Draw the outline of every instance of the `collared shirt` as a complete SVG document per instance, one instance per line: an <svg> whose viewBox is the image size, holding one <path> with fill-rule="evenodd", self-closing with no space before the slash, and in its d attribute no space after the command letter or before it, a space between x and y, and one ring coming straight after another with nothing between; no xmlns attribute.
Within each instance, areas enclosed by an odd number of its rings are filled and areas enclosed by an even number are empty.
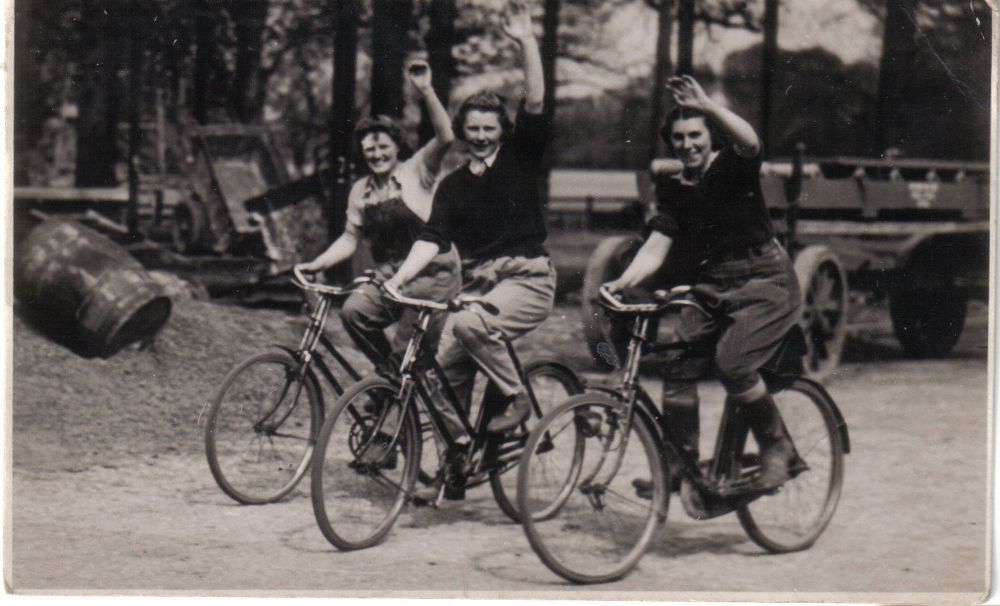
<svg viewBox="0 0 1000 606"><path fill-rule="evenodd" d="M380 187L371 175L362 178L355 182L349 194L347 209L347 221L359 230L364 227L365 208L370 205L383 203L393 199L401 199L410 210L425 223L430 216L434 193L437 181L435 172L425 162L426 145L408 159L397 164L384 184Z"/></svg>
<svg viewBox="0 0 1000 606"><path fill-rule="evenodd" d="M455 244L463 261L481 261L507 256L539 257L546 254L543 244L547 235L539 181L543 167L542 158L550 122L545 114L529 114L522 104L511 136L500 147L492 161L488 158L480 175L475 174L471 165L458 169L442 179L435 196L432 214L418 239L434 243L443 251Z"/></svg>
<svg viewBox="0 0 1000 606"><path fill-rule="evenodd" d="M491 155L482 160L475 158L471 159L468 165L469 170L476 176L481 176L487 169L492 167L499 152L499 146Z"/></svg>

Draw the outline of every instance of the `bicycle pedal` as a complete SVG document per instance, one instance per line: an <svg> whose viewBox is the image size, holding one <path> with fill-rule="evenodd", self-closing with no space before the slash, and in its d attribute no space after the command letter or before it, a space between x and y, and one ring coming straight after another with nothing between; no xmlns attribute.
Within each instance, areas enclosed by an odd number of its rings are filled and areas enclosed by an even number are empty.
<svg viewBox="0 0 1000 606"><path fill-rule="evenodd" d="M443 499L445 487L443 483L434 487L434 493L432 496L429 491L424 491L424 494L415 493L410 495L410 500L413 505L417 507L426 507L426 506L438 508Z"/></svg>

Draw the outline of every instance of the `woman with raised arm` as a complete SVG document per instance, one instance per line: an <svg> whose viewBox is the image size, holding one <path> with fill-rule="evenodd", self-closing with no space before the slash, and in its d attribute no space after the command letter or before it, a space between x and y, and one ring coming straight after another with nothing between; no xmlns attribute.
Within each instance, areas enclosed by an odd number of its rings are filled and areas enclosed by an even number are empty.
<svg viewBox="0 0 1000 606"><path fill-rule="evenodd" d="M530 412L530 403L504 342L524 335L546 320L554 304L555 271L543 244L547 236L542 201L537 183L543 167L542 158L550 126L543 107L544 87L541 59L527 5L513 1L508 7L503 31L519 45L523 62L525 95L514 122L508 117L504 96L486 91L475 93L462 103L454 119L455 134L467 143L469 162L443 179L438 189L431 217L398 272L387 282L387 288L405 285L435 257L455 243L462 259L464 292L482 296L499 310L497 316L467 309L450 315L441 339L437 359L452 387L463 402L468 403L477 366L490 380L503 397L505 410L490 421L488 430L500 433L516 427ZM460 424L454 419L449 424L461 446L446 454L445 497L453 500L464 498L463 476L458 472L464 464L465 437Z"/></svg>
<svg viewBox="0 0 1000 606"><path fill-rule="evenodd" d="M758 136L747 122L711 99L693 77L672 78L668 85L676 104L660 133L683 166L680 173L660 177L657 184L658 212L647 224L649 236L621 277L604 285L614 292L635 286L657 271L673 246L683 248L685 258L699 259L692 290L711 313L712 319L689 307L681 311L676 329L678 337L691 343L715 337L714 362L730 401L739 404L760 448L761 468L757 489L775 488L788 479L788 467L796 456L777 409L758 371L776 351L786 334L797 322L800 303L799 286L788 254L776 240L760 186L761 152ZM694 379L664 383L663 400L664 417L671 430L683 436L685 446L697 459L699 430L698 394Z"/></svg>
<svg viewBox="0 0 1000 606"><path fill-rule="evenodd" d="M438 172L443 158L454 138L451 121L446 110L432 88L430 67L423 61L412 61L406 68L407 78L427 108L436 136L408 159L400 160L405 146L401 128L393 119L381 115L360 121L353 136L370 174L355 182L349 194L345 231L314 261L297 265L304 272L319 272L349 259L355 253L360 237L366 237L370 243L377 279L386 280L395 273L430 216ZM376 285L363 285L344 302L340 315L345 328L361 350L378 366L390 372L395 370L395 357L401 355L412 332L412 321L399 322L392 345L386 337L383 329L412 312L394 303ZM461 287L459 262L454 247L444 247L429 260L406 286L406 295L443 301L456 295ZM441 317L437 330L444 324Z"/></svg>

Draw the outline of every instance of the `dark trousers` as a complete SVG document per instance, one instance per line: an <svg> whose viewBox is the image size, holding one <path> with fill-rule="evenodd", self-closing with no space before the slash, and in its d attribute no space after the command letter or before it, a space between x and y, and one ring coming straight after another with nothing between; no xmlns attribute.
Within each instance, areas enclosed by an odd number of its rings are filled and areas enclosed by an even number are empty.
<svg viewBox="0 0 1000 606"><path fill-rule="evenodd" d="M663 408L666 423L683 436L686 447L697 453L699 426L698 398L696 381L713 357L717 373L728 394L740 394L754 387L761 380L758 371L775 353L787 333L798 321L801 302L800 290L791 261L783 248L774 240L742 259L704 263L692 289L711 317L687 306L677 315L664 321L669 323L679 339L688 342L715 340L714 355L710 347L705 350L708 356L701 360L696 359L678 376L664 377Z"/></svg>

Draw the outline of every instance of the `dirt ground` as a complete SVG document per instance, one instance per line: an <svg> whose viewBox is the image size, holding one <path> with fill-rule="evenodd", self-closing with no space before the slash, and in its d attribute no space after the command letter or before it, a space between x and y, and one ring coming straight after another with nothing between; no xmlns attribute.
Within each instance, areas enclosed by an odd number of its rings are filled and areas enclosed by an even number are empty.
<svg viewBox="0 0 1000 606"><path fill-rule="evenodd" d="M127 350L108 360L86 360L44 338L14 314L11 516L5 582L18 593L350 594L367 593L417 596L431 592L477 597L542 595L562 598L577 590L586 596L730 598L777 592L791 599L831 599L830 592L873 601L969 601L987 589L988 512L987 326L985 308L975 308L955 354L944 360L912 361L903 357L883 316L881 328L851 341L841 369L826 383L850 425L852 447L840 506L829 528L812 549L793 555L768 556L745 536L733 514L702 523L686 517L678 502L672 502L667 526L635 572L620 582L585 589L566 584L540 564L519 527L508 522L485 487L471 491L468 500L434 509L407 509L386 542L369 550L341 554L325 541L314 520L306 482L285 503L256 507L237 506L218 490L205 463L202 440L204 406L229 366L273 342L295 345L305 320L281 311L250 310L195 301L179 301L170 322L150 348ZM554 345L575 368L584 368L576 308L563 306L520 346L529 353ZM721 390L704 385L703 424L708 442L720 410ZM648 388L657 396L656 380L648 379Z"/></svg>

